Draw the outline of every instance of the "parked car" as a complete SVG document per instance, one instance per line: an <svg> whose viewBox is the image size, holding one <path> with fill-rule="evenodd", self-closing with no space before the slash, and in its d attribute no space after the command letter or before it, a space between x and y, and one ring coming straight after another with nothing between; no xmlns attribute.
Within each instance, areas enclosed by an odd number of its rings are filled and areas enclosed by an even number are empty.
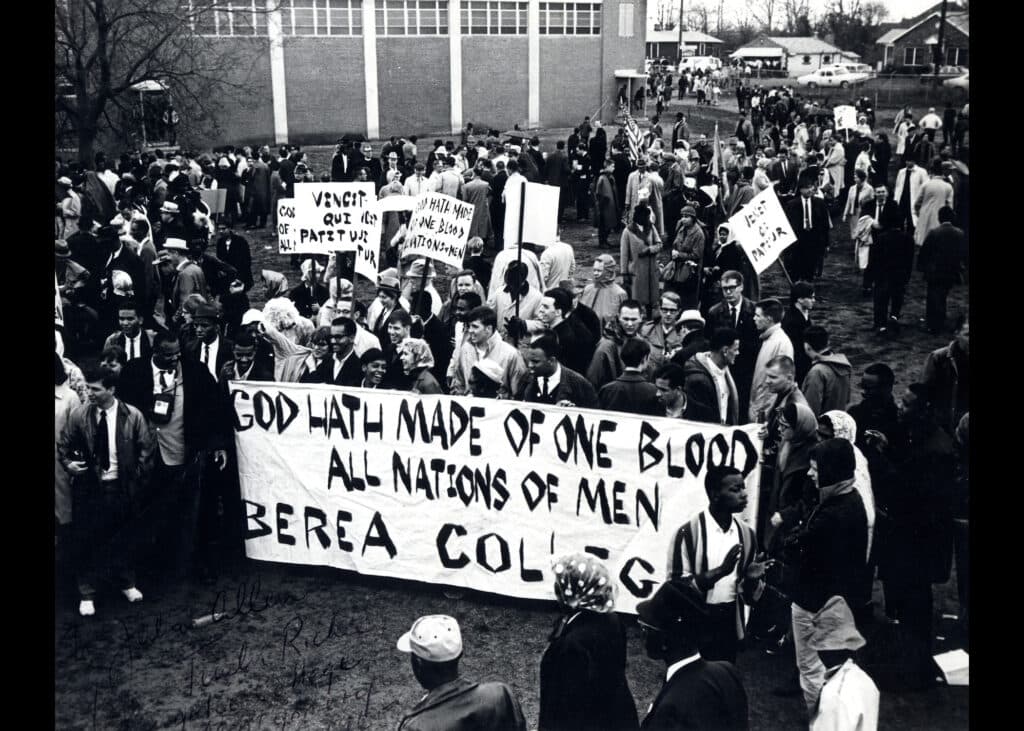
<svg viewBox="0 0 1024 731"><path fill-rule="evenodd" d="M700 70L709 71L722 68L722 62L720 58L709 56L688 56L682 58L679 65L680 71L693 71Z"/></svg>
<svg viewBox="0 0 1024 731"><path fill-rule="evenodd" d="M944 87L959 89L963 90L965 92L969 93L969 72L953 78L947 79L942 83Z"/></svg>
<svg viewBox="0 0 1024 731"><path fill-rule="evenodd" d="M798 85L809 88L822 87L836 87L843 88L864 82L870 77L864 73L852 73L842 67L821 68L812 73L801 76L796 79Z"/></svg>

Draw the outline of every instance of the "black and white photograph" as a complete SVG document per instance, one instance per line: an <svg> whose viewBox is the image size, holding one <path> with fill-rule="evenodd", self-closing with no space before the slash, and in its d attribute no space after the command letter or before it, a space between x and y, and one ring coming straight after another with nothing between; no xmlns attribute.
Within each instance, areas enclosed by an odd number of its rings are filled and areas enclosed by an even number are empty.
<svg viewBox="0 0 1024 731"><path fill-rule="evenodd" d="M718 731L959 731L970 727L970 10L966 0L54 0L55 449L53 583L54 729L133 731Z"/></svg>

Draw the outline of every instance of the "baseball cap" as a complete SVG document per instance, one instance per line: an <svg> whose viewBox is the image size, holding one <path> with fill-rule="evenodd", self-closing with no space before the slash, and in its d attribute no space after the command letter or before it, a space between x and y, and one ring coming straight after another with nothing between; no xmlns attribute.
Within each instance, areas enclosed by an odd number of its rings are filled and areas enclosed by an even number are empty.
<svg viewBox="0 0 1024 731"><path fill-rule="evenodd" d="M427 615L416 620L411 629L400 637L397 643L397 649L405 653L412 653L424 660L439 663L454 660L461 656L463 649L460 629L457 621L448 615Z"/></svg>

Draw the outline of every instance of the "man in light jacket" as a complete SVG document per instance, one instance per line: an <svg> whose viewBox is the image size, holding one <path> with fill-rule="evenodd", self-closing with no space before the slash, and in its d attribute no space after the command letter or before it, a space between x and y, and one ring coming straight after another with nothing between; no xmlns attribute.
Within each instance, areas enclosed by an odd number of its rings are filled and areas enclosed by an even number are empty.
<svg viewBox="0 0 1024 731"><path fill-rule="evenodd" d="M755 309L754 322L760 334L761 343L755 364L750 394L749 417L752 422L765 422L774 396L767 387L767 369L769 361L777 356L784 355L792 359L795 354L792 343L781 326L783 314L783 305L776 299L768 299L758 302Z"/></svg>

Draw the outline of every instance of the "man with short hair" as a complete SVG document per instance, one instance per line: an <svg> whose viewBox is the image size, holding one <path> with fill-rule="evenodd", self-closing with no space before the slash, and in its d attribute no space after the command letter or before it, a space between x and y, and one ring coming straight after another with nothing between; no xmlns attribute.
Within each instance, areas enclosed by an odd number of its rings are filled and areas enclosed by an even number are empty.
<svg viewBox="0 0 1024 731"><path fill-rule="evenodd" d="M730 370L737 360L742 347L739 334L736 330L726 327L714 331L707 351L697 353L683 363L684 387L687 397L687 408L685 416L689 420L715 424L736 425L740 424L739 398L737 386Z"/></svg>
<svg viewBox="0 0 1024 731"><path fill-rule="evenodd" d="M768 299L757 302L754 319L761 341L754 367L754 374L751 387L748 417L753 422L763 423L767 420L774 396L768 385L768 377L767 370L771 361L779 356L785 356L791 360L794 356L793 344L782 328L781 321L783 314L782 304L776 299Z"/></svg>
<svg viewBox="0 0 1024 731"><path fill-rule="evenodd" d="M466 316L467 339L453 357L448 370L448 376L451 381L449 392L453 395L469 395L469 384L470 372L474 364L485 359L496 364L501 370L504 378L499 391L503 397L514 397L521 394L526 373L526 367L518 350L502 340L497 330L497 315L493 309L483 306L472 309Z"/></svg>
<svg viewBox="0 0 1024 731"><path fill-rule="evenodd" d="M568 158L565 151L565 141L559 140L556 144L556 150L547 157L544 166L544 182L548 185L560 188L557 221L560 223L565 209L569 193L569 184L570 168Z"/></svg>
<svg viewBox="0 0 1024 731"><path fill-rule="evenodd" d="M665 411L659 401L658 389L643 376L650 353L650 347L644 340L630 335L622 345L620 353L622 372L618 377L602 386L598 392L598 398L602 409L651 416L661 416Z"/></svg>
<svg viewBox="0 0 1024 731"><path fill-rule="evenodd" d="M668 581L692 580L695 588L703 594L709 616L699 647L703 659L735 663L738 644L744 637L745 620L742 603L750 607L760 598L765 586L763 576L768 564L763 555L757 556L757 542L754 530L738 517L747 507L746 485L741 471L728 465L708 468L703 484L708 498L708 507L691 518L675 532L669 551Z"/></svg>
<svg viewBox="0 0 1024 731"><path fill-rule="evenodd" d="M811 313L816 303L816 296L814 286L810 282L799 280L792 284L790 292L790 305L785 314L782 321L782 328L792 343L795 352L794 359L796 366L797 383L801 383L811 365L810 359L804 350L804 331L812 324Z"/></svg>
<svg viewBox="0 0 1024 731"><path fill-rule="evenodd" d="M710 343L705 336L705 330L706 324L705 320L697 309L689 309L681 313L679 317L679 331L682 337L679 348L672 356L671 361L682 366L697 353L707 351Z"/></svg>
<svg viewBox="0 0 1024 731"><path fill-rule="evenodd" d="M682 367L674 363L668 363L661 366L653 372L653 381L657 390L659 402L664 408L664 415L668 418L683 419L687 405L687 399L685 391L685 375Z"/></svg>
<svg viewBox="0 0 1024 731"><path fill-rule="evenodd" d="M152 352L152 334L143 329L143 315L136 300L128 300L118 304L117 314L119 327L119 331L108 336L104 344L104 349L113 346L119 347L124 351L127 362L139 358L148 360Z"/></svg>
<svg viewBox="0 0 1024 731"><path fill-rule="evenodd" d="M830 217L825 201L815 196L817 185L814 175L806 170L800 173L797 183L799 195L784 206L784 210L797 237L797 241L785 251L783 257L791 277L795 280L813 281L820 271L829 243Z"/></svg>
<svg viewBox="0 0 1024 731"><path fill-rule="evenodd" d="M221 367L218 380L221 385L223 391L227 396L229 381L275 381L272 367L268 368L266 363L258 362L256 358L257 342L251 331L247 329L242 329L231 346L231 360L226 361Z"/></svg>
<svg viewBox="0 0 1024 731"><path fill-rule="evenodd" d="M360 386L363 376L360 360L354 350L354 341L358 327L353 319L346 317L337 317L330 325L331 358L324 359L315 373L314 380L305 381L341 386Z"/></svg>
<svg viewBox="0 0 1024 731"><path fill-rule="evenodd" d="M937 334L945 330L947 315L947 298L952 287L963 280L964 264L967 260L968 242L963 230L953 225L954 213L952 208L945 206L938 211L938 218L940 225L930 231L924 240L919 253L917 267L919 271L924 273L924 278L927 284L926 305L926 327L929 333Z"/></svg>
<svg viewBox="0 0 1024 731"><path fill-rule="evenodd" d="M704 635L710 616L700 590L689 581L669 581L661 584L651 598L637 604L638 624L643 635L646 653L651 659L663 660L667 667L666 679L640 727L646 731L668 731L675 729L746 731L749 727L747 698L738 670L729 662L703 659L698 648L704 643Z"/></svg>
<svg viewBox="0 0 1024 731"><path fill-rule="evenodd" d="M681 301L679 295L671 291L664 291L661 295L657 316L642 325L639 331L639 336L646 340L651 348L650 366L653 371L658 369L676 354L677 350L682 346L683 339L686 333L682 332L682 324L679 319L681 311Z"/></svg>
<svg viewBox="0 0 1024 731"><path fill-rule="evenodd" d="M711 339L716 330L725 327L736 330L740 340L740 349L735 362L729 366L738 391L740 423L747 423L751 387L757 355L760 345L759 331L754 321L756 309L755 303L744 295L744 276L736 270L728 270L721 275L722 301L711 307L707 314L706 335Z"/></svg>
<svg viewBox="0 0 1024 731"><path fill-rule="evenodd" d="M642 322L642 305L635 300L624 300L618 308L618 320L607 326L604 335L597 346L586 373L587 379L598 389L613 381L621 375L624 368L621 356L621 351L626 341L637 336ZM648 355L651 348L648 344Z"/></svg>
<svg viewBox="0 0 1024 731"><path fill-rule="evenodd" d="M898 328L906 287L911 278L915 248L913 236L900 227L900 214L885 185L878 185L875 189L875 198L863 212L872 218L872 239L867 270L869 278L873 285L873 328L877 334L884 334L892 328Z"/></svg>
<svg viewBox="0 0 1024 731"><path fill-rule="evenodd" d="M254 283L252 272L250 244L246 238L236 233L223 219L217 226L216 258L220 261L234 269L237 277L244 286L244 291L250 290Z"/></svg>
<svg viewBox="0 0 1024 731"><path fill-rule="evenodd" d="M421 162L416 162L413 168L413 175L407 177L404 183L404 192L406 196L416 197L425 192L431 192L431 187L428 179L426 175L426 168L425 164Z"/></svg>
<svg viewBox="0 0 1024 731"><path fill-rule="evenodd" d="M922 187L928 182L929 178L925 170L917 165L913 155L907 154L904 159L905 167L898 171L893 191L893 198L896 203L899 214L900 227L906 232L912 235L917 227L918 214L915 205Z"/></svg>
<svg viewBox="0 0 1024 731"><path fill-rule="evenodd" d="M191 261L188 252L188 246L184 239L171 237L167 239L163 247L176 274L174 281L169 309L165 308L168 319L180 311L185 300L192 294L198 294L208 300L209 292L205 277L201 268Z"/></svg>
<svg viewBox="0 0 1024 731"><path fill-rule="evenodd" d="M144 595L136 588L134 565L140 537L136 509L152 468L153 436L143 416L137 408L116 398L118 375L99 367L88 368L84 375L89 391L89 401L71 411L60 435L57 452L60 462L73 477L73 530L77 546L75 553L78 563L79 614L91 617L95 612L94 598L99 580L114 575L121 582L122 592L129 602L140 602Z"/></svg>
<svg viewBox="0 0 1024 731"><path fill-rule="evenodd" d="M889 443L895 445L900 429L898 422L898 408L892 393L895 380L895 375L890 367L882 363L873 363L864 370L860 384L862 399L859 403L851 405L847 411L857 424L857 445L863 448L865 434L869 431L875 431L884 435Z"/></svg>
<svg viewBox="0 0 1024 731"><path fill-rule="evenodd" d="M933 406L936 422L952 437L961 419L969 410L969 315L965 310L958 318L955 330L955 337L948 345L933 351L927 356L920 380L928 389L930 402Z"/></svg>
<svg viewBox="0 0 1024 731"><path fill-rule="evenodd" d="M557 336L559 344L559 360L572 370L578 373L585 372L593 357L594 345L585 329L581 331L582 326L568 319L573 310L572 295L565 290L558 287L545 291L537 309L536 316L546 329Z"/></svg>
<svg viewBox="0 0 1024 731"><path fill-rule="evenodd" d="M545 247L539 259L544 288L551 289L558 286L558 282L571 278L575 275L576 267L574 250L571 245L562 241L556 234L556 239Z"/></svg>
<svg viewBox="0 0 1024 731"><path fill-rule="evenodd" d="M559 406L589 408L598 408L598 398L593 386L576 370L562 365L559 360L562 354L562 346L557 335L553 332L544 332L531 342L525 351L525 365L532 379L526 384L522 400L534 403L554 404Z"/></svg>
<svg viewBox="0 0 1024 731"><path fill-rule="evenodd" d="M812 364L802 383L801 390L810 408L817 418L832 410L846 411L850 397L850 382L853 368L844 354L833 352L829 346L829 333L823 328L813 324L804 332L804 349Z"/></svg>
<svg viewBox="0 0 1024 731"><path fill-rule="evenodd" d="M201 304L197 309L193 319L197 338L185 346L184 353L186 358L200 362L213 378L217 381L223 367L232 357L233 344L220 336L220 330L219 326L220 314L217 305Z"/></svg>
<svg viewBox="0 0 1024 731"><path fill-rule="evenodd" d="M464 650L458 621L446 615L430 615L418 618L410 630L398 638L397 649L409 655L413 674L427 693L401 720L397 731L473 731L480 729L499 731L526 731L526 723L518 702L508 686L498 682L476 683L460 677L459 663Z"/></svg>

